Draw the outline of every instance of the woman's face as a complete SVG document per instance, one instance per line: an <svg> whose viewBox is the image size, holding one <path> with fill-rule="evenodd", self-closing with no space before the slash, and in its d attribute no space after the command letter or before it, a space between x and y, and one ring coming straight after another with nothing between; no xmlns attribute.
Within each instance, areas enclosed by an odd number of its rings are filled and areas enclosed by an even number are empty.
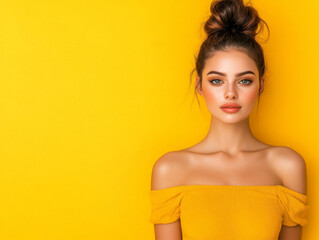
<svg viewBox="0 0 319 240"><path fill-rule="evenodd" d="M202 91L198 85L197 91L204 97L208 109L214 117L219 119L224 122L231 123L247 119L254 108L258 97L259 83L259 75L257 67L254 61L245 53L241 51L233 49L217 52L207 60L202 74ZM220 107L226 103L235 103L241 106L237 112L226 112ZM263 92L263 80L262 78L260 92ZM197 75L197 83L199 79Z"/></svg>

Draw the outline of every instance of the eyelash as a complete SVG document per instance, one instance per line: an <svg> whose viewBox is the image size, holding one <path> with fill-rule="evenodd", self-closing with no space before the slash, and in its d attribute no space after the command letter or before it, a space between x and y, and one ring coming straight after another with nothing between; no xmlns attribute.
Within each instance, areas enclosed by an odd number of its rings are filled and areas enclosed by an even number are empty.
<svg viewBox="0 0 319 240"><path fill-rule="evenodd" d="M246 80L244 81L249 81L249 83L243 85L250 85L253 81L249 79L242 79L244 80L240 80L242 81ZM208 81L212 83L213 83L213 81L217 80L222 81L219 79L215 79ZM215 83L214 85L216 85Z"/></svg>

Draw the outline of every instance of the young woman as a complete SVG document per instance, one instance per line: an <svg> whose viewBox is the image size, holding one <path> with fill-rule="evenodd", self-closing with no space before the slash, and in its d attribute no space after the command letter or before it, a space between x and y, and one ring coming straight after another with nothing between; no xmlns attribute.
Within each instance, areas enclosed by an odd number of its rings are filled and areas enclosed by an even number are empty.
<svg viewBox="0 0 319 240"><path fill-rule="evenodd" d="M263 23L268 26L259 16L255 8L244 5L243 0L220 0L212 3L211 8L212 14L205 24L207 39L202 43L196 62L196 91L204 98L211 115L211 125L206 137L195 145L185 149L169 152L160 157L153 166L150 195L152 207L150 222L154 224L156 240L209 240L214 239L225 240L229 239L244 240L294 240L301 239L302 227L306 225L309 208L306 192L306 166L302 156L292 149L284 146L274 146L261 142L252 134L249 123L249 117L264 87L265 62L262 47L256 42L257 29Z"/></svg>

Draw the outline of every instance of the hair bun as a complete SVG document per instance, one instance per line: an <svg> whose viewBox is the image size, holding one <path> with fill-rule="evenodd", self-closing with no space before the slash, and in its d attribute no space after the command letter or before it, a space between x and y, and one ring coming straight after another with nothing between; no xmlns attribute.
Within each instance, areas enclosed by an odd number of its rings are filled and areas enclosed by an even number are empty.
<svg viewBox="0 0 319 240"><path fill-rule="evenodd" d="M218 0L212 2L210 9L211 15L205 24L204 29L208 36L213 35L217 33L233 33L244 34L254 39L257 34L257 29L260 23L261 19L256 9L250 6L245 6L242 0Z"/></svg>

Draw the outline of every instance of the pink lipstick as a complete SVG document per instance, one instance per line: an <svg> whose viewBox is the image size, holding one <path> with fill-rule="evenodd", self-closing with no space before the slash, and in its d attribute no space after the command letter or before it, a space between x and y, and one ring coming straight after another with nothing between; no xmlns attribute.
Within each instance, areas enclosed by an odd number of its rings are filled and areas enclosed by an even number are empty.
<svg viewBox="0 0 319 240"><path fill-rule="evenodd" d="M224 112L229 113L234 113L239 111L241 107L241 106L235 103L227 103L223 105L222 104L221 108Z"/></svg>

